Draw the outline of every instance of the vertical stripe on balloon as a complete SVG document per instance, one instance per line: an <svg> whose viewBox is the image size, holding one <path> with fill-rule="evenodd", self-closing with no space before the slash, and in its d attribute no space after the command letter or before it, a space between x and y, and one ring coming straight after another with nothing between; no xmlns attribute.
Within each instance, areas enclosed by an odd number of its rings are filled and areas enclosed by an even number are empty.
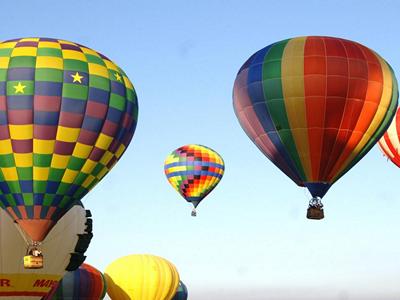
<svg viewBox="0 0 400 300"><path fill-rule="evenodd" d="M306 178L310 178L312 172L311 168L310 155L308 136L308 129L306 115L304 88L304 47L306 39L305 37L303 38L293 39L288 42L284 50L282 58L282 72L281 77L284 102L286 111L288 118L291 131L304 173Z"/></svg>
<svg viewBox="0 0 400 300"><path fill-rule="evenodd" d="M270 122L267 133L280 154L282 155L296 177L300 177L304 181L305 175L296 148L290 128L288 117L286 113L281 81L282 55L288 41L287 40L271 45L268 50L262 63L262 84L263 94L259 95L253 95L253 103L263 103L259 104L264 110L260 110L261 120L265 119ZM250 95L254 89L249 85L248 89ZM252 64L257 64L256 55ZM249 75L249 82L254 84ZM263 111L267 112L264 115Z"/></svg>
<svg viewBox="0 0 400 300"><path fill-rule="evenodd" d="M378 90L382 92L380 97L370 89L370 93L367 93L366 103L365 105L369 104L368 101L371 101L372 108L369 108L375 112L372 116L372 119L369 123L365 124L365 119L361 119L361 115L359 120L364 123L367 128L362 134L356 146L335 174L341 173L345 168L362 150L369 140L376 139L377 134L379 134L378 128L379 128L386 115L392 101L392 87L393 77L388 66L387 66L386 62L374 53L370 53L371 61L374 54L378 62L377 64L370 64L370 68L373 67L381 71L377 71L378 77L371 76L370 79L369 85L375 85L377 84L381 86ZM336 175L332 172L330 177L331 179Z"/></svg>
<svg viewBox="0 0 400 300"><path fill-rule="evenodd" d="M400 109L397 109L396 115L389 127L382 138L380 139L378 144L380 149L386 157L392 161L397 167L400 167Z"/></svg>
<svg viewBox="0 0 400 300"><path fill-rule="evenodd" d="M310 158L312 170L312 174L310 178L313 182L318 181L320 169L324 136L324 130L326 99L326 92L327 84L325 76L326 76L327 68L325 45L323 39L318 37L310 37L306 40L304 52L304 85L307 123L308 127L308 136L310 151Z"/></svg>

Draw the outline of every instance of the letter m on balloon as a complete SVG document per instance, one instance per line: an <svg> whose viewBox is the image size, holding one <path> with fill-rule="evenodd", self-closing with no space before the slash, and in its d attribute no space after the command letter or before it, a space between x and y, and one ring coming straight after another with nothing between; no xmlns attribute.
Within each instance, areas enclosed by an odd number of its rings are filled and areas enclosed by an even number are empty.
<svg viewBox="0 0 400 300"><path fill-rule="evenodd" d="M55 281L51 280L47 280L43 279L41 280L39 279L38 281L37 279L33 285L33 287L52 287L55 283Z"/></svg>

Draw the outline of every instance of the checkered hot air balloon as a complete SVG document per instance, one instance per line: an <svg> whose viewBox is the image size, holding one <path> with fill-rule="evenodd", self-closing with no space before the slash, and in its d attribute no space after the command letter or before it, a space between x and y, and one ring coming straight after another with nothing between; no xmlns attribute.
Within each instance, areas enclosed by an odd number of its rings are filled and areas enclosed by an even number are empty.
<svg viewBox="0 0 400 300"><path fill-rule="evenodd" d="M207 147L200 145L190 144L179 148L174 151L166 158L164 166L165 174L169 182L180 195L187 201L193 204L194 208L192 212L192 216L196 216L196 208L203 198L207 196L216 186L220 181L224 173L224 162L221 156L213 150Z"/></svg>
<svg viewBox="0 0 400 300"><path fill-rule="evenodd" d="M305 186L313 196L309 206L308 217L318 219L323 218L321 199L332 185L360 160L370 150L383 134L389 125L394 115L398 98L398 91L396 78L389 64L375 52L358 43L338 38L311 36L283 40L268 46L252 55L239 70L234 84L233 97L234 110L243 129L260 150L282 171L300 186Z"/></svg>
<svg viewBox="0 0 400 300"><path fill-rule="evenodd" d="M42 38L24 38L0 42L0 204L19 225L32 243L37 244L42 241L52 227L66 212L69 208L95 186L109 171L119 159L132 139L137 122L138 106L136 93L128 77L118 66L105 56L80 44L58 39Z"/></svg>

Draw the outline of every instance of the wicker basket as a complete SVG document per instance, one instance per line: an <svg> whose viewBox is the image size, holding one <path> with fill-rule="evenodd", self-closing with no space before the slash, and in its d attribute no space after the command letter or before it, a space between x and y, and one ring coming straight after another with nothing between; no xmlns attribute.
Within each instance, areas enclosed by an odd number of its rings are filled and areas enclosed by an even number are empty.
<svg viewBox="0 0 400 300"><path fill-rule="evenodd" d="M310 219L316 220L320 220L324 218L324 210L321 208L310 206L307 211L307 218Z"/></svg>

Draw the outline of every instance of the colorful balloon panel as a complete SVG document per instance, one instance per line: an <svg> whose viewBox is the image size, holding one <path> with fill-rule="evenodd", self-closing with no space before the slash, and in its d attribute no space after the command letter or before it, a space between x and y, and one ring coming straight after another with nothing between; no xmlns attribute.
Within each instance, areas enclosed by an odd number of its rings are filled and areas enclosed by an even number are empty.
<svg viewBox="0 0 400 300"><path fill-rule="evenodd" d="M0 203L33 240L41 241L50 229L75 201L79 200L105 176L122 155L132 138L136 126L138 110L137 96L131 82L123 71L114 63L102 54L79 44L67 41L47 38L25 38L0 42Z"/></svg>
<svg viewBox="0 0 400 300"><path fill-rule="evenodd" d="M177 270L173 264L164 258L152 255L130 255L118 259L113 262L106 268L105 275L108 287L107 292L111 299L126 300L171 300L175 294L179 283L179 275Z"/></svg>
<svg viewBox="0 0 400 300"><path fill-rule="evenodd" d="M379 147L385 156L393 162L396 166L400 167L400 129L400 109L398 109L395 117L390 125L388 129L379 141L378 143Z"/></svg>
<svg viewBox="0 0 400 300"><path fill-rule="evenodd" d="M378 54L358 43L338 38L309 36L289 39L272 44L257 52L248 59L238 72L234 85L233 98L234 109L242 127L249 137L266 156L298 185L307 187L313 196L323 197L331 185L343 175L368 152L383 134L394 115L398 97L397 81L391 68Z"/></svg>
<svg viewBox="0 0 400 300"><path fill-rule="evenodd" d="M107 288L104 276L100 271L88 264L82 264L78 269L72 272L67 272L63 278L49 295L43 299L47 300L100 300L105 297Z"/></svg>
<svg viewBox="0 0 400 300"><path fill-rule="evenodd" d="M204 146L191 144L191 145L182 146L171 153L165 160L164 169L166 176L171 185L181 194L183 198L197 206L200 201L205 197L214 189L221 179L224 173L224 162L221 156L213 150Z"/></svg>

